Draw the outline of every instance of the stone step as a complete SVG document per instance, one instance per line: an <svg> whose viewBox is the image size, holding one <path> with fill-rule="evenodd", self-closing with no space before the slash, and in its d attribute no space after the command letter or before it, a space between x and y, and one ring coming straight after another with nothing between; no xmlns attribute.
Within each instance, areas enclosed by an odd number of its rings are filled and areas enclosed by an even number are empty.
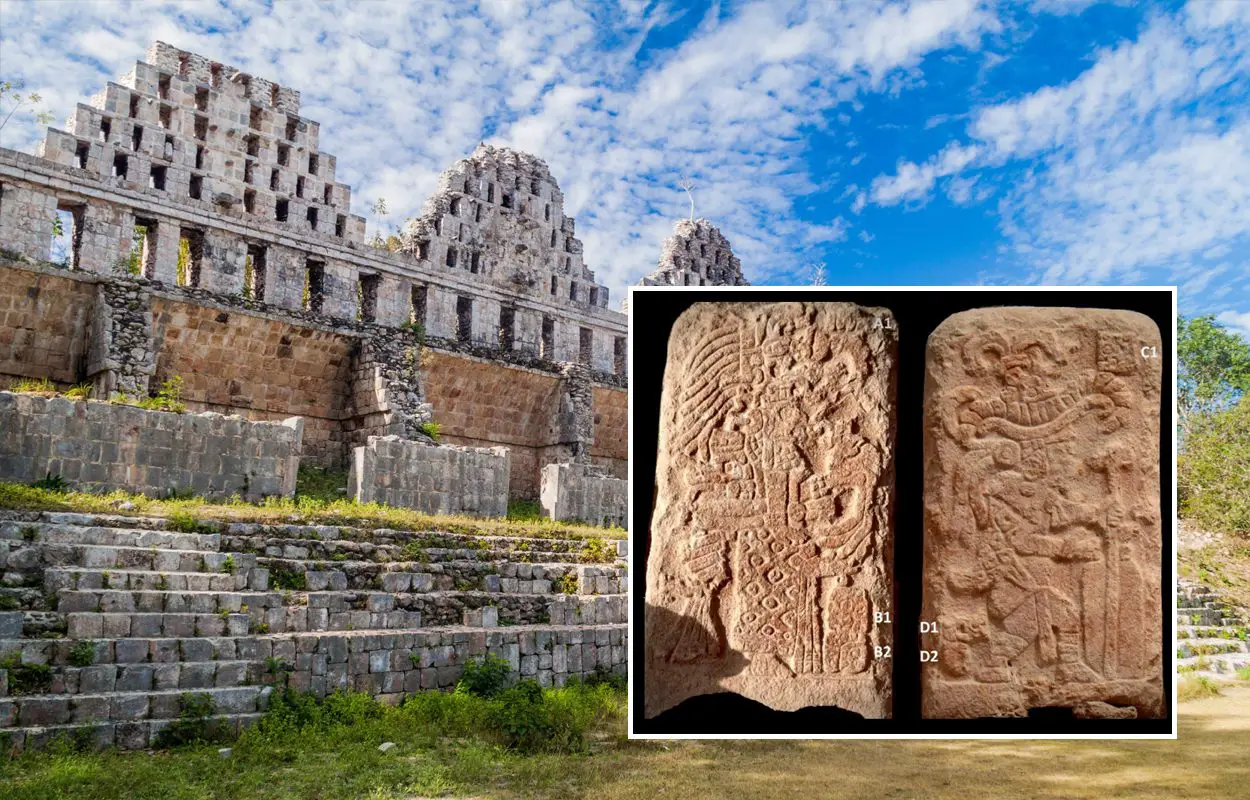
<svg viewBox="0 0 1250 800"><path fill-rule="evenodd" d="M305 588L309 590L368 590L381 589L389 592L448 590L454 588L541 594L566 593L569 588L580 594L616 594L627 590L626 568L622 567L560 563L535 564L523 563L448 562L439 564L424 562L394 562L386 564L367 562L309 562L262 557L257 562L269 571L275 588Z"/></svg>
<svg viewBox="0 0 1250 800"><path fill-rule="evenodd" d="M147 663L146 658L150 654L149 640L123 639L123 640L91 642L98 658L120 655L122 660L106 661L85 666L51 665L47 683L39 689L40 695L75 694L96 694L112 692L167 690L187 691L214 688L228 688L262 683L264 679L264 663L259 661L230 660L172 661ZM0 696L14 695L13 680L9 675L7 691Z"/></svg>
<svg viewBox="0 0 1250 800"><path fill-rule="evenodd" d="M132 638L94 639L94 666L105 664L150 664L245 661L265 663L270 657L293 662L299 654L331 653L333 663L344 660L339 652L364 653L382 649L403 649L407 650L466 645L493 647L519 642L523 654L529 654L529 638L537 636L540 644L617 646L625 643L628 627L622 623L597 625L534 624L496 627L453 625L434 629L321 631L201 638ZM76 642L67 639L0 639L0 660L12 659L15 653L22 664L48 664L65 667ZM481 655L477 650L462 650L462 655Z"/></svg>
<svg viewBox="0 0 1250 800"><path fill-rule="evenodd" d="M44 588L52 593L64 589L87 590L109 589L139 591L266 591L269 585L269 574L267 569L257 567L232 573L194 572L138 570L112 570L60 567L46 569L44 573Z"/></svg>
<svg viewBox="0 0 1250 800"><path fill-rule="evenodd" d="M1239 620L1233 617L1225 616L1224 612L1218 609L1202 608L1192 608L1188 609L1177 609L1177 624L1187 626L1235 626L1241 624Z"/></svg>
<svg viewBox="0 0 1250 800"><path fill-rule="evenodd" d="M242 537L224 537L221 545L230 550L253 553L262 557L304 562L343 562L379 564L392 563L431 563L518 564L531 563L574 565L608 563L591 554L575 552L544 550L519 551L506 549L406 548L387 546L361 546L354 543L318 543L305 540L287 541L271 541L261 545L255 540Z"/></svg>
<svg viewBox="0 0 1250 800"><path fill-rule="evenodd" d="M1250 654L1244 653L1226 653L1217 655L1205 656L1194 656L1178 659L1178 670L1180 674L1195 673L1229 677L1236 673L1239 669L1250 666Z"/></svg>
<svg viewBox="0 0 1250 800"><path fill-rule="evenodd" d="M227 523L222 530L227 536L272 538L278 540L295 540L314 543L338 542L403 547L411 543L424 548L496 549L512 551L539 550L557 552L579 552L588 547L588 540L581 538L480 535L436 530L413 531L385 528L365 528L348 526L305 525L297 524L275 525L255 523ZM602 539L605 545L616 550L619 557L626 554L624 539Z"/></svg>
<svg viewBox="0 0 1250 800"><path fill-rule="evenodd" d="M262 609L284 606L282 593L276 592L117 590L110 589L92 590L78 590L62 589L57 592L57 610L67 613L79 612L128 613L183 613L212 614L222 612L243 613L252 608Z"/></svg>
<svg viewBox="0 0 1250 800"><path fill-rule="evenodd" d="M235 536L263 536L321 541L354 541L363 543L405 545L411 541L423 546L434 546L441 542L464 542L465 546L473 549L544 550L562 552L576 552L587 548L589 540L581 537L480 535L433 529L420 531L352 526L311 525L298 523L277 524L196 520L206 533L220 533ZM25 512L0 509L0 520L22 523L46 523L63 526L126 528L144 530L173 530L173 526L167 518L68 512ZM627 540L603 537L599 540L623 558L627 553Z"/></svg>
<svg viewBox="0 0 1250 800"><path fill-rule="evenodd" d="M1205 655L1216 655L1226 653L1250 653L1250 643L1238 640L1209 639L1186 639L1178 642L1177 651L1178 658L1184 659L1192 656Z"/></svg>
<svg viewBox="0 0 1250 800"><path fill-rule="evenodd" d="M65 741L78 749L101 750L107 748L127 750L140 750L159 745L161 732L175 720L141 720L143 721L92 723L30 727L5 728L4 734L8 752L17 754L27 750L43 750L58 741ZM206 719L216 729L223 725L230 739L244 727L262 719L263 713L214 715Z"/></svg>
<svg viewBox="0 0 1250 800"><path fill-rule="evenodd" d="M72 724L122 722L145 720L172 720L180 715L185 692L180 690L105 692L97 694L11 696L0 701L0 729L15 727L37 727ZM246 714L266 711L273 688L269 686L237 686L239 687L199 689L192 693L212 699L214 713Z"/></svg>
<svg viewBox="0 0 1250 800"><path fill-rule="evenodd" d="M100 546L117 546L147 548L153 547L175 550L219 551L221 542L221 534L188 533L160 530L96 526L85 527L43 522L26 522L8 521L0 523L0 540L18 541L28 543L74 544Z"/></svg>
<svg viewBox="0 0 1250 800"><path fill-rule="evenodd" d="M235 573L257 567L256 555L246 553L114 546L103 546L49 543L36 546L41 555L41 562L46 567L76 567L105 570L120 569L161 572L228 572Z"/></svg>
<svg viewBox="0 0 1250 800"><path fill-rule="evenodd" d="M252 616L241 613L215 614L114 613L74 612L67 614L68 629L66 634L71 639L127 638L174 638L244 636L252 630Z"/></svg>
<svg viewBox="0 0 1250 800"><path fill-rule="evenodd" d="M1250 640L1250 627L1242 625L1236 626L1199 626L1183 625L1177 627L1177 638L1181 640L1190 639L1235 640L1243 641Z"/></svg>

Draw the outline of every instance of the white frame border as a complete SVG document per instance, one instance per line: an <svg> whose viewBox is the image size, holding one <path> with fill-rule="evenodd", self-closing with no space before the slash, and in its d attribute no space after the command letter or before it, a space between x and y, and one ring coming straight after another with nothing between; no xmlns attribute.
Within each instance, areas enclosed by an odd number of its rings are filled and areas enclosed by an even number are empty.
<svg viewBox="0 0 1250 800"><path fill-rule="evenodd" d="M731 295L744 292L805 291L814 294L829 292L1066 292L1169 292L1171 297L1172 329L1171 359L1172 371L1171 393L1172 455L1170 466L1172 498L1172 580L1170 629L1172 666L1171 734L1037 734L991 733L980 734L940 733L718 734L644 734L635 732L634 703L627 698L627 738L633 740L825 740L851 739L864 740L1123 740L1175 740L1178 736L1178 681L1176 647L1178 564L1178 517L1176 477L1177 443L1177 380L1176 332L1178 304L1177 286L1090 286L946 285L942 286L888 285L884 286L747 286L741 287L685 286L629 286L627 294L627 374L628 490L627 531L635 531L634 504L633 374L634 370L634 294L642 292L682 292ZM627 640L628 698L632 698L634 689L634 593L636 579L645 592L645 576L636 575L634 539L630 535L627 556L629 592L627 606Z"/></svg>

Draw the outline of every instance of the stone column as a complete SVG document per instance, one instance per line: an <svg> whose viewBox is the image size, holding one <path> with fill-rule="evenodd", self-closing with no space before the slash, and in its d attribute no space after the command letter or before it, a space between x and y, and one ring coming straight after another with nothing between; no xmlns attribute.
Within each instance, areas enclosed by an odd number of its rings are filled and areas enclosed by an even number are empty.
<svg viewBox="0 0 1250 800"><path fill-rule="evenodd" d="M156 369L150 292L143 282L115 278L97 285L91 323L87 373L93 384L93 397L106 398L116 393L145 397L149 394L151 378Z"/></svg>

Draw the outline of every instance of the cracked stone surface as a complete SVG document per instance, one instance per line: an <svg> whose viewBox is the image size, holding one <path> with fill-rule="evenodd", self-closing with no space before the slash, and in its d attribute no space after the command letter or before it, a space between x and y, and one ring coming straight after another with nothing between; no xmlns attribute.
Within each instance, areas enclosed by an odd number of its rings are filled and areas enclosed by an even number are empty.
<svg viewBox="0 0 1250 800"><path fill-rule="evenodd" d="M781 710L834 705L875 719L891 712L891 661L875 656L892 644L889 625L874 625L874 614L891 606L894 383L896 352L893 321L888 311L834 303L700 303L683 313L672 330L663 388L656 502L646 583L645 714L650 718L694 695L731 691Z"/></svg>
<svg viewBox="0 0 1250 800"><path fill-rule="evenodd" d="M1162 676L1161 547L1158 446L1162 357L1158 327L1149 318L1133 312L1066 308L990 308L959 313L945 320L929 338L926 360L924 620L938 622L938 633L922 637L922 648L937 651L938 662L922 666L922 714L929 718L1019 717L1041 707L1070 707L1076 719L1165 717Z"/></svg>

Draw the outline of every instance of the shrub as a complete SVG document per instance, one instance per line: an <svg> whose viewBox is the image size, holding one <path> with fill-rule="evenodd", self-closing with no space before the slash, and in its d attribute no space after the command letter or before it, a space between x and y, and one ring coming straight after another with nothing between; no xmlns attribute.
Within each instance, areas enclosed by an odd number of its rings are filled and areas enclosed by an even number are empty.
<svg viewBox="0 0 1250 800"><path fill-rule="evenodd" d="M211 718L216 711L212 697L206 694L187 693L179 697L180 708L179 717L159 733L155 741L155 747L163 748L196 743L222 742L230 738L229 725L217 725Z"/></svg>
<svg viewBox="0 0 1250 800"><path fill-rule="evenodd" d="M86 667L90 666L94 663L95 655L95 643L90 640L82 640L75 643L68 653L67 661L70 665L76 667Z"/></svg>
<svg viewBox="0 0 1250 800"><path fill-rule="evenodd" d="M466 663L461 677L456 686L456 693L472 695L487 698L495 697L505 690L509 685L511 666L507 660L493 654L489 654L481 658Z"/></svg>
<svg viewBox="0 0 1250 800"><path fill-rule="evenodd" d="M570 571L563 574L553 581L553 588L557 591L569 595L576 594L578 586L578 579L575 572Z"/></svg>
<svg viewBox="0 0 1250 800"><path fill-rule="evenodd" d="M1182 702L1219 696L1221 692L1218 684L1206 676L1185 675L1179 679L1177 690L1178 694L1178 701Z"/></svg>
<svg viewBox="0 0 1250 800"><path fill-rule="evenodd" d="M610 563L615 561L617 557L617 551L614 545L609 545L604 539L593 537L586 540L583 552L589 561L604 563Z"/></svg>
<svg viewBox="0 0 1250 800"><path fill-rule="evenodd" d="M33 488L45 490L59 493L66 492L69 488L68 484L61 475L48 472L45 477L31 484Z"/></svg>
<svg viewBox="0 0 1250 800"><path fill-rule="evenodd" d="M513 500L508 502L507 519L511 521L536 521L544 519L540 502L533 500Z"/></svg>
<svg viewBox="0 0 1250 800"><path fill-rule="evenodd" d="M167 526L169 530L187 533L212 533L216 531L216 527L212 523L201 521L192 514L184 511L172 511L167 518Z"/></svg>
<svg viewBox="0 0 1250 800"><path fill-rule="evenodd" d="M435 442L438 442L441 430L441 425L436 422L431 421L420 424L419 429Z"/></svg>
<svg viewBox="0 0 1250 800"><path fill-rule="evenodd" d="M0 669L6 669L9 691L9 695L25 695L45 692L50 688L53 677L53 671L51 666L46 664L22 664L20 653L15 652L0 662Z"/></svg>
<svg viewBox="0 0 1250 800"><path fill-rule="evenodd" d="M1178 461L1178 491L1181 513L1208 529L1224 531L1250 531L1250 397L1245 397L1237 405L1209 416L1196 423L1186 439Z"/></svg>
<svg viewBox="0 0 1250 800"><path fill-rule="evenodd" d="M279 590L287 590L302 591L307 589L306 573L302 570L288 567L270 567L270 583L273 588Z"/></svg>

